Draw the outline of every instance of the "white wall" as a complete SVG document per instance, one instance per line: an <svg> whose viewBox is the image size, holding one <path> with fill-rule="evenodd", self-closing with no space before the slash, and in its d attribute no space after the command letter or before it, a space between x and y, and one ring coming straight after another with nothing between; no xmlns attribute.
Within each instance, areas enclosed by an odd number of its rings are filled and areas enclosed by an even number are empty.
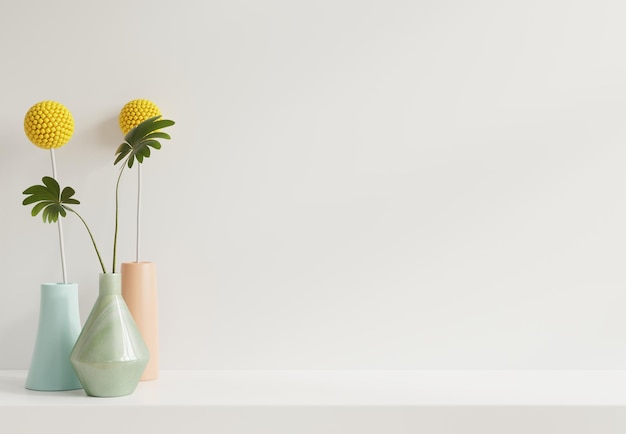
<svg viewBox="0 0 626 434"><path fill-rule="evenodd" d="M28 143L21 127L25 111L38 100L55 99L69 107L76 119L76 135L57 155L61 183L72 185L109 264L113 226L114 152L121 139L116 116L124 103L138 97L152 99L178 124L170 130L174 138L144 164L144 259L158 263L163 369L400 368L624 368L626 362L625 274L626 204L624 199L626 91L626 3L617 0L335 1L212 1L114 0L103 2L32 0L5 4L0 15L1 58L0 103L0 263L4 282L0 291L0 369L27 369L35 339L40 283L61 279L55 231L20 205L23 189L50 173L48 154ZM70 278L80 284L83 320L95 299L99 267L84 230L75 218L65 222ZM123 179L121 260L132 261L134 177Z"/></svg>

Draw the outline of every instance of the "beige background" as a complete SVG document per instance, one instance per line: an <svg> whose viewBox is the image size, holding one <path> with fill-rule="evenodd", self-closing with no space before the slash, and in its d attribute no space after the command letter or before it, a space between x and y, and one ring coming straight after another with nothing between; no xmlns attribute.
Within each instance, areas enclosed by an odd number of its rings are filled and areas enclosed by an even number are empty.
<svg viewBox="0 0 626 434"><path fill-rule="evenodd" d="M114 0L105 2L35 0L5 4L0 19L2 73L0 83L0 260L3 282L0 292L0 369L27 369L35 339L40 283L61 279L55 228L29 216L20 192L51 172L47 153L29 144L22 131L23 114L36 101L54 98L68 106L76 118L76 132L71 142L57 153L60 183L73 186L109 267L113 224L114 152L122 137L115 119L124 102L138 97L153 99L177 125L170 131L175 138L144 164L144 259L157 262L161 301L162 367L221 369L623 368L626 364L625 278L626 204L624 200L626 91L626 4L617 0L443 1L177 1ZM83 320L96 297L98 265L81 222L69 218L65 223L70 279L79 283ZM134 177L123 179L121 260L132 260Z"/></svg>

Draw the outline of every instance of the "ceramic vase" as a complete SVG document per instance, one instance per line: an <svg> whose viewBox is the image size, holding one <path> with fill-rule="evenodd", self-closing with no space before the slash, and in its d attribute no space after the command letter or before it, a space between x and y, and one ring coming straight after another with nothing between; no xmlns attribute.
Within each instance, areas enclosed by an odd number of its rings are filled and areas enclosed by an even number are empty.
<svg viewBox="0 0 626 434"><path fill-rule="evenodd" d="M38 328L35 346L25 385L27 389L42 391L56 391L80 389L81 385L70 363L70 354L81 330L80 323L77 284L47 283L41 285L40 292L40 306Z"/></svg>
<svg viewBox="0 0 626 434"><path fill-rule="evenodd" d="M156 265L151 262L134 262L132 263L122 263L121 269L122 279L122 295L150 352L150 359L141 378L142 381L157 379L159 372L158 306L156 271Z"/></svg>
<svg viewBox="0 0 626 434"><path fill-rule="evenodd" d="M71 354L70 360L87 395L99 397L112 397L128 395L134 392L149 359L149 351L121 295L121 275L117 273L100 274L99 285L99 295L78 339Z"/></svg>

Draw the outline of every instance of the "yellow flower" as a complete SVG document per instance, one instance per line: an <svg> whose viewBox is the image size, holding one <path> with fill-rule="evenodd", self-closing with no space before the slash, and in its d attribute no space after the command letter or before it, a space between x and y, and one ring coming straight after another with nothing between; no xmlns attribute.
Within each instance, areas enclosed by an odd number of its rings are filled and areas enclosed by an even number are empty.
<svg viewBox="0 0 626 434"><path fill-rule="evenodd" d="M38 147L46 149L59 148L66 144L72 136L74 131L74 120L70 111L63 105L54 101L42 101L31 107L26 114L24 120L24 130L29 140Z"/></svg>
<svg viewBox="0 0 626 434"><path fill-rule="evenodd" d="M148 100L142 99L136 99L127 103L122 109L119 116L119 124L123 133L126 134L142 122L153 117L162 115L161 114L160 110L156 104Z"/></svg>

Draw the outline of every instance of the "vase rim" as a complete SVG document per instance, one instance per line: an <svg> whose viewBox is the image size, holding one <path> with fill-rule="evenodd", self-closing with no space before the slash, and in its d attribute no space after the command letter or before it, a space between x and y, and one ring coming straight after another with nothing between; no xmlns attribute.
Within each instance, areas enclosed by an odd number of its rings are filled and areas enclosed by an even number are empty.
<svg viewBox="0 0 626 434"><path fill-rule="evenodd" d="M121 283L122 276L121 273L101 273L100 272L98 282L99 280L99 284L101 284L105 282L110 283Z"/></svg>
<svg viewBox="0 0 626 434"><path fill-rule="evenodd" d="M42 285L53 286L74 286L79 284L76 282L70 282L66 283L60 282L44 282L40 284Z"/></svg>

